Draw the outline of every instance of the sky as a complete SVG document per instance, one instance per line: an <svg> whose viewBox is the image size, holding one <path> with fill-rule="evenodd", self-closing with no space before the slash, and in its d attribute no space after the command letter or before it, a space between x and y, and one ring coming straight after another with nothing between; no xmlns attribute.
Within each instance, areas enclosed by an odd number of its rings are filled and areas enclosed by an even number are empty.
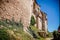
<svg viewBox="0 0 60 40"><path fill-rule="evenodd" d="M59 0L36 0L37 2L40 6L40 10L41 10L47 14L48 24L48 30L49 32L53 32L53 31L58 29L59 23Z"/></svg>

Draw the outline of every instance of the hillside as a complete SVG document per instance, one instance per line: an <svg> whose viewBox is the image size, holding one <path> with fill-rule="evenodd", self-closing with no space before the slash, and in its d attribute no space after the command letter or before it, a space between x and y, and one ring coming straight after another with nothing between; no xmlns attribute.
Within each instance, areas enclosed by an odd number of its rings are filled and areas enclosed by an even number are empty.
<svg viewBox="0 0 60 40"><path fill-rule="evenodd" d="M23 30L23 26L21 22L20 23L16 23L13 21L9 21L9 22L5 20L6 21L1 21L0 19L0 39L3 40L42 40L44 39L40 37L37 33L38 29L34 28L34 30L31 26L32 29L30 29L34 31L33 32L29 31L32 32L29 34L24 32ZM35 35L35 37L32 35L30 34L33 33L34 32L36 36L37 34L37 38ZM17 26L17 24L18 24L18 25Z"/></svg>

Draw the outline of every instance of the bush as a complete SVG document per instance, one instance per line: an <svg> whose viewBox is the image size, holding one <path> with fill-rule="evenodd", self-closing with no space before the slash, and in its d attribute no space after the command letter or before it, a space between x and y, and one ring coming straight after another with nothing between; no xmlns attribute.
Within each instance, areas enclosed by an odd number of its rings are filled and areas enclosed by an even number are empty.
<svg viewBox="0 0 60 40"><path fill-rule="evenodd" d="M6 19L4 20L0 20L0 27L1 25L8 28L9 28L10 25L12 28L12 29L15 28L19 27L19 28L23 29L23 25L21 21L19 22L15 22L14 19L10 20Z"/></svg>
<svg viewBox="0 0 60 40"><path fill-rule="evenodd" d="M57 37L57 31L54 31L53 34L54 39L57 39L58 35Z"/></svg>
<svg viewBox="0 0 60 40"><path fill-rule="evenodd" d="M7 20L0 20L0 25L7 26Z"/></svg>
<svg viewBox="0 0 60 40"><path fill-rule="evenodd" d="M58 31L54 31L53 34L54 40L58 40L59 39L60 40L60 33Z"/></svg>
<svg viewBox="0 0 60 40"><path fill-rule="evenodd" d="M39 30L39 28L38 30L35 26L31 26L27 29L31 32L29 33L32 34L33 38L35 38L37 40L43 40L45 39L38 34Z"/></svg>
<svg viewBox="0 0 60 40"><path fill-rule="evenodd" d="M3 29L0 29L0 40L10 40L9 34Z"/></svg>
<svg viewBox="0 0 60 40"><path fill-rule="evenodd" d="M49 32L48 30L48 34L45 36L48 37L52 38L53 36L53 32Z"/></svg>
<svg viewBox="0 0 60 40"><path fill-rule="evenodd" d="M34 25L35 24L35 20L34 16L31 16L31 18L30 25Z"/></svg>

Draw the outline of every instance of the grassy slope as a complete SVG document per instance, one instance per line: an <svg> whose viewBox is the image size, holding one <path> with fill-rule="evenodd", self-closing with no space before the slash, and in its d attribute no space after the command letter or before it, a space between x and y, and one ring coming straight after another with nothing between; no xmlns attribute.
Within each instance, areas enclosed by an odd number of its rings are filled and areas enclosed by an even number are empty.
<svg viewBox="0 0 60 40"><path fill-rule="evenodd" d="M38 38L35 40L44 40L44 38L40 36L39 36L37 32L40 31L34 26L30 26L33 31L34 31Z"/></svg>
<svg viewBox="0 0 60 40"><path fill-rule="evenodd" d="M34 38L32 37L28 34L23 31L23 27L20 21L20 23L15 23L14 21L7 21L6 19L5 21L0 21L0 29L1 31L0 31L1 34L0 34L0 38L3 38L1 40L5 40L5 38L6 38L6 40L10 39L9 40L43 40L43 38L39 36L37 33L39 30L36 28L37 27L31 26L31 30L33 30L34 32L37 35L38 38ZM6 37L6 34L8 34L8 37ZM3 36L3 33L5 33ZM5 36L4 35L5 35ZM2 37L1 37L2 36Z"/></svg>
<svg viewBox="0 0 60 40"><path fill-rule="evenodd" d="M9 39L10 38L10 40L34 40L34 38L33 38L31 36L25 33L24 31L20 30L19 28L17 29L16 28L10 29L11 28L3 27L3 28L0 28L1 31L0 32L1 33L0 36L4 36L2 33L5 33L6 32L5 37L6 37L6 34L9 34L9 36L8 36L7 38ZM1 32L2 31L2 33ZM8 37L10 37L8 38ZM2 34L2 35L1 35ZM4 38L3 39L4 39Z"/></svg>

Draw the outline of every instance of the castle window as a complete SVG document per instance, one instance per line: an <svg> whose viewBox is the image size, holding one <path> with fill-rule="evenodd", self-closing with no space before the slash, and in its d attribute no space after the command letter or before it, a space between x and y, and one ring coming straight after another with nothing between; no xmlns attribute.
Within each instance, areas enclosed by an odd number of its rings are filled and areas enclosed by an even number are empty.
<svg viewBox="0 0 60 40"><path fill-rule="evenodd" d="M9 1L8 0L5 2L9 3Z"/></svg>
<svg viewBox="0 0 60 40"><path fill-rule="evenodd" d="M38 10L40 10L39 7Z"/></svg>

